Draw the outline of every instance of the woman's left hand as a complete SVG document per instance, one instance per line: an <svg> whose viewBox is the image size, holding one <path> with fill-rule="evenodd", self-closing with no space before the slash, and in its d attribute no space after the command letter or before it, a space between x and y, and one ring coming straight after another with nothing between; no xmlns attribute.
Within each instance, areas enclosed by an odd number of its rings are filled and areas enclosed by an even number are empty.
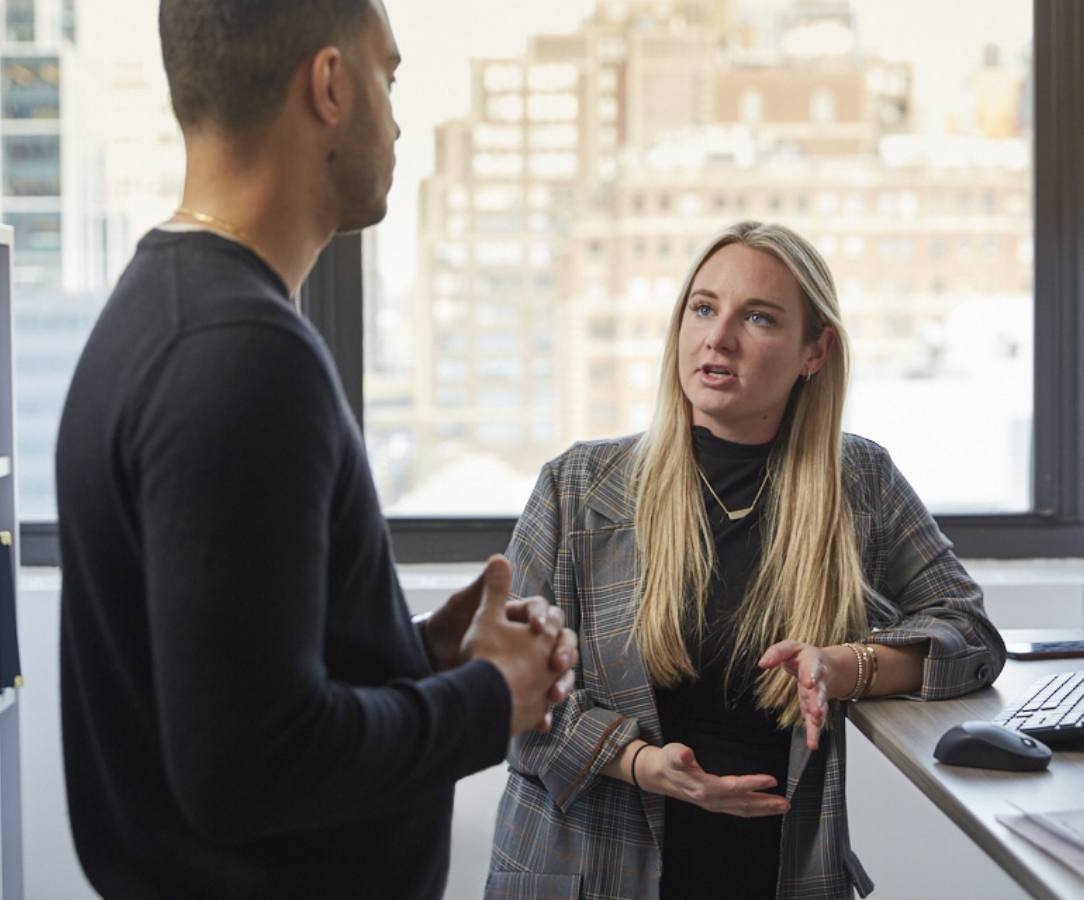
<svg viewBox="0 0 1084 900"><path fill-rule="evenodd" d="M850 659L843 655L832 652L841 649L836 647L822 649L811 645L791 640L784 640L769 647L757 664L763 669L782 667L797 680L801 713L805 722L808 748L815 751L819 744L819 735L824 724L830 699L847 695L847 691L841 694L841 682L854 681L854 664L847 671L847 661L854 663L853 653L845 648L851 655Z"/></svg>

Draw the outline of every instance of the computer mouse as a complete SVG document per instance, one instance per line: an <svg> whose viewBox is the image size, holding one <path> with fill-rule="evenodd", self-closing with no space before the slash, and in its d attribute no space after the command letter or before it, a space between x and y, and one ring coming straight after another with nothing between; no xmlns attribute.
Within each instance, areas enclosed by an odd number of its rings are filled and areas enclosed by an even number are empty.
<svg viewBox="0 0 1084 900"><path fill-rule="evenodd" d="M1052 756L1050 748L1036 739L994 723L982 721L970 721L951 727L940 739L933 754L937 760L948 765L1015 771L1031 771L1040 770L1048 766Z"/></svg>

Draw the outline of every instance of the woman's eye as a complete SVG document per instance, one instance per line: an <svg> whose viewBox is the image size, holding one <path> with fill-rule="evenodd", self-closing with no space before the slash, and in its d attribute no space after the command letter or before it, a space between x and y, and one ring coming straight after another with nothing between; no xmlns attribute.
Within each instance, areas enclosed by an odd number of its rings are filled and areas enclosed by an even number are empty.
<svg viewBox="0 0 1084 900"><path fill-rule="evenodd" d="M694 311L697 316L706 317L712 313L712 308L705 304L700 304L695 307Z"/></svg>
<svg viewBox="0 0 1084 900"><path fill-rule="evenodd" d="M750 314L749 318L754 324L763 325L771 324L772 320L769 316L761 312L754 312Z"/></svg>

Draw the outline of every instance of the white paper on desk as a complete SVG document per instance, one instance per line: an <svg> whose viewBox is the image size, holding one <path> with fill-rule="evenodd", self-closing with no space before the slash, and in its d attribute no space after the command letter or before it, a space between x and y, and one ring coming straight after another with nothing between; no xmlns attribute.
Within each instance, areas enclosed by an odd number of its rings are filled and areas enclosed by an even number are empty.
<svg viewBox="0 0 1084 900"><path fill-rule="evenodd" d="M1008 828L1080 875L1084 878L1084 843L1081 839L1084 831L1084 811L1071 811L1062 813L997 815L995 819Z"/></svg>
<svg viewBox="0 0 1084 900"><path fill-rule="evenodd" d="M1040 814L1033 813L1028 814L1037 824L1080 849L1084 851L1084 809Z"/></svg>

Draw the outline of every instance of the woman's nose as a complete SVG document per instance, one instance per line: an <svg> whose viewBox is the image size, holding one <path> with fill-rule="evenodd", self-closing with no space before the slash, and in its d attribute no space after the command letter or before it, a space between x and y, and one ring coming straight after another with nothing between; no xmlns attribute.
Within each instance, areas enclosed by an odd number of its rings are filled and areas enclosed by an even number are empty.
<svg viewBox="0 0 1084 900"><path fill-rule="evenodd" d="M732 350L734 346L734 330L732 318L726 316L720 316L713 324L707 336L707 348L714 351L723 350Z"/></svg>

